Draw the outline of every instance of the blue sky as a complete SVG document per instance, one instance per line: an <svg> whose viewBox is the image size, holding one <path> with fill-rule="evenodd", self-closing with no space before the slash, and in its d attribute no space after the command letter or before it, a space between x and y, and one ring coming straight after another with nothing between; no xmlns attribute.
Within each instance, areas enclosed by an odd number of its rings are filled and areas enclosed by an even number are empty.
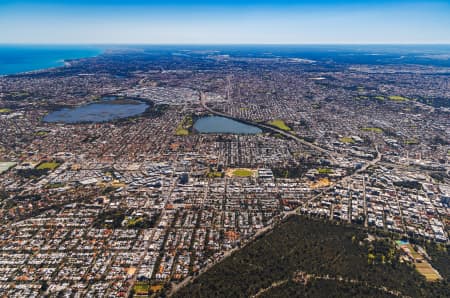
<svg viewBox="0 0 450 298"><path fill-rule="evenodd" d="M207 1L201 0L183 1L159 0L153 1L131 0L126 1L110 0L69 1L41 0L37 1L27 0L18 1L0 0L0 43L75 44L219 44L252 44L259 43L284 44L310 44L325 43L329 44L404 43L412 44L425 43L450 43L450 1L374 1L337 0L295 1L284 0L272 1L267 0L217 1Z"/></svg>

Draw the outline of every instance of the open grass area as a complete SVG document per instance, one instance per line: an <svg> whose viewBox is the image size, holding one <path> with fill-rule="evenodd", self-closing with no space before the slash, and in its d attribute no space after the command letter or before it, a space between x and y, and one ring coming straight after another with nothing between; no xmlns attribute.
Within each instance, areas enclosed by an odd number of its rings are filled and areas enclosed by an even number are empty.
<svg viewBox="0 0 450 298"><path fill-rule="evenodd" d="M240 177L251 177L253 174L253 172L249 170L243 169L238 169L233 172L234 177L235 176Z"/></svg>
<svg viewBox="0 0 450 298"><path fill-rule="evenodd" d="M141 229L152 228L155 222L154 223L154 218L152 218L146 215L138 217L131 217L127 216L125 219L125 223L123 226L129 229Z"/></svg>
<svg viewBox="0 0 450 298"><path fill-rule="evenodd" d="M139 282L134 285L133 290L136 296L137 295L147 295L150 289L150 285L147 283L143 283Z"/></svg>
<svg viewBox="0 0 450 298"><path fill-rule="evenodd" d="M450 281L450 269L449 254L450 246L443 244L439 244L430 242L425 244L426 253L430 256L431 260L431 264L439 273L444 279L444 282L448 284Z"/></svg>
<svg viewBox="0 0 450 298"><path fill-rule="evenodd" d="M350 137L343 137L338 140L343 143L347 143L351 144L355 143L354 139Z"/></svg>
<svg viewBox="0 0 450 298"><path fill-rule="evenodd" d="M138 224L143 222L144 220L144 218L140 217L136 218L133 218L129 219L127 223L126 224L127 226L132 227Z"/></svg>
<svg viewBox="0 0 450 298"><path fill-rule="evenodd" d="M423 276L424 276L426 280L432 282L437 281L441 279L441 277L438 273L430 264L427 260L423 259L423 258L414 248L411 244L407 244L406 246L409 250L414 260L422 259L422 261L418 262L416 261L414 262L416 270Z"/></svg>
<svg viewBox="0 0 450 298"><path fill-rule="evenodd" d="M1 175L4 171L5 172L16 165L16 163L14 162L0 162L0 173Z"/></svg>
<svg viewBox="0 0 450 298"><path fill-rule="evenodd" d="M237 177L249 177L253 176L254 172L252 170L248 169L233 169L231 175Z"/></svg>
<svg viewBox="0 0 450 298"><path fill-rule="evenodd" d="M12 110L7 108L0 108L0 114L7 114L12 112Z"/></svg>
<svg viewBox="0 0 450 298"><path fill-rule="evenodd" d="M187 129L181 128L177 128L176 133L177 136L185 136L189 135L189 131Z"/></svg>
<svg viewBox="0 0 450 298"><path fill-rule="evenodd" d="M424 262L422 263L415 263L416 270L422 275L424 276L426 280L432 282L440 280L441 278L439 274L438 275L436 271L428 262Z"/></svg>
<svg viewBox="0 0 450 298"><path fill-rule="evenodd" d="M223 177L224 173L222 172L214 171L212 171L208 173L207 176L209 178L219 178Z"/></svg>
<svg viewBox="0 0 450 298"><path fill-rule="evenodd" d="M45 136L50 132L46 131L38 131L37 133L36 131L36 136Z"/></svg>
<svg viewBox="0 0 450 298"><path fill-rule="evenodd" d="M379 133L383 133L383 130L381 128L375 127L365 127L360 129L362 130L360 131L372 132Z"/></svg>
<svg viewBox="0 0 450 298"><path fill-rule="evenodd" d="M319 174L332 174L334 173L333 169L327 168L318 168L317 170Z"/></svg>
<svg viewBox="0 0 450 298"><path fill-rule="evenodd" d="M40 164L35 168L38 170L50 170L52 171L56 169L60 164L56 162L44 162Z"/></svg>
<svg viewBox="0 0 450 298"><path fill-rule="evenodd" d="M405 144L408 145L415 145L419 144L419 141L415 139L409 139L405 141Z"/></svg>
<svg viewBox="0 0 450 298"><path fill-rule="evenodd" d="M279 119L277 119L267 122L270 125L279 129L286 131L290 131L291 129L284 121Z"/></svg>
<svg viewBox="0 0 450 298"><path fill-rule="evenodd" d="M180 136L186 136L190 134L190 129L192 128L193 124L193 119L191 115L186 115L182 121L179 124L176 130L175 135Z"/></svg>
<svg viewBox="0 0 450 298"><path fill-rule="evenodd" d="M402 96L394 95L395 96L390 96L388 97L390 100L400 102L404 101L408 101L411 99Z"/></svg>

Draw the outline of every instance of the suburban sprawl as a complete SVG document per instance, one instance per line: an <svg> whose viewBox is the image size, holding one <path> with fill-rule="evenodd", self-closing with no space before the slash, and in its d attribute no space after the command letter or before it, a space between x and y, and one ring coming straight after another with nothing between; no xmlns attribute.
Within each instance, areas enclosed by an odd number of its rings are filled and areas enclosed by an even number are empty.
<svg viewBox="0 0 450 298"><path fill-rule="evenodd" d="M404 262L414 266L428 283L448 283L449 276L439 270L426 248L430 243L444 250L449 249L450 199L450 67L434 64L340 60L334 56L314 59L287 50L276 53L275 49L224 49L156 47L140 51L115 49L95 57L71 61L64 67L0 77L0 297L140 297L174 295L207 271L292 217L326 220L335 225L344 225L365 233L369 239L390 239ZM63 111L61 117L105 106L109 107L105 113L131 112L99 121L46 121L46 116ZM296 280L307 277L297 272ZM143 112L130 113L141 107Z"/></svg>

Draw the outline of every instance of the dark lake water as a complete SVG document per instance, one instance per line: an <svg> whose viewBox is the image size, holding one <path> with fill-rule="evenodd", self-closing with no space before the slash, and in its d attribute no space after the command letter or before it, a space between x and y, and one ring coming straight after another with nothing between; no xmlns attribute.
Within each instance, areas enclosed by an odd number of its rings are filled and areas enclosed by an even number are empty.
<svg viewBox="0 0 450 298"><path fill-rule="evenodd" d="M43 120L46 122L55 123L53 122L64 123L95 122L93 123L104 122L139 115L145 112L148 107L147 103L135 100L105 100L74 108L67 108L52 112L45 116Z"/></svg>
<svg viewBox="0 0 450 298"><path fill-rule="evenodd" d="M229 134L257 134L262 133L261 129L257 127L236 121L228 118L217 116L206 116L208 117L203 117L197 120L194 125L195 130L201 133L206 133Z"/></svg>

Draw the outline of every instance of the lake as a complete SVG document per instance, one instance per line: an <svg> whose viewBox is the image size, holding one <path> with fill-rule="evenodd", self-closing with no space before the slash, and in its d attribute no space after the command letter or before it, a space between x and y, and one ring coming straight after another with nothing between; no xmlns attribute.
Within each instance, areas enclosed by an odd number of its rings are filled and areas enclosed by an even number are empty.
<svg viewBox="0 0 450 298"><path fill-rule="evenodd" d="M104 100L73 108L66 108L52 112L45 116L43 120L44 122L55 123L72 123L89 122L94 123L105 122L139 115L145 112L149 105L140 101L126 99L128 100Z"/></svg>
<svg viewBox="0 0 450 298"><path fill-rule="evenodd" d="M255 126L250 125L227 118L218 116L207 116L198 119L194 125L194 129L200 133L223 134L256 134L263 133L261 129Z"/></svg>
<svg viewBox="0 0 450 298"><path fill-rule="evenodd" d="M63 66L65 60L77 59L91 57L101 54L102 50L99 48L80 46L46 46L16 45L0 45L0 75L14 74L50 68Z"/></svg>

